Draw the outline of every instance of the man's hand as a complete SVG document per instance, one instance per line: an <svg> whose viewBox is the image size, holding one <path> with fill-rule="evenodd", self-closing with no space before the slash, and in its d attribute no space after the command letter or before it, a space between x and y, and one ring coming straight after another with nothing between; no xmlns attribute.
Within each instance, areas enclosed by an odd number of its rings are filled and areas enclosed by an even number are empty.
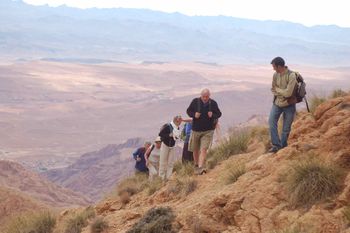
<svg viewBox="0 0 350 233"><path fill-rule="evenodd" d="M197 112L195 114L195 118L198 119L200 117L201 113Z"/></svg>
<svg viewBox="0 0 350 233"><path fill-rule="evenodd" d="M139 157L137 157L136 161L139 162L141 161L141 158Z"/></svg>
<svg viewBox="0 0 350 233"><path fill-rule="evenodd" d="M211 118L212 118L213 114L214 113L210 111L209 113L208 111L208 117Z"/></svg>

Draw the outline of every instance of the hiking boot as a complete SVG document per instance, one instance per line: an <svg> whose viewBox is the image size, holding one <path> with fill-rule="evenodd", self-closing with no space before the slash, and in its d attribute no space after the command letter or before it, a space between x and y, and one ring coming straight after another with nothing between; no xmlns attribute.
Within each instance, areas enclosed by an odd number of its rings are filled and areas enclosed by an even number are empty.
<svg viewBox="0 0 350 233"><path fill-rule="evenodd" d="M206 168L200 167L196 168L195 169L195 174L198 175L202 175L206 173L207 173L207 172Z"/></svg>
<svg viewBox="0 0 350 233"><path fill-rule="evenodd" d="M268 153L274 153L278 152L279 149L277 147L273 147L269 149Z"/></svg>

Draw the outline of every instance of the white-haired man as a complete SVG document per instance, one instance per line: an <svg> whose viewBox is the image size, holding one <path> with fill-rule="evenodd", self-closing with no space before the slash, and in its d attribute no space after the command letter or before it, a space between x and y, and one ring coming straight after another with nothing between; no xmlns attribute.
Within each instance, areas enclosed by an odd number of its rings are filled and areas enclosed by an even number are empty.
<svg viewBox="0 0 350 233"><path fill-rule="evenodd" d="M218 120L222 114L220 110L216 101L210 98L210 93L209 89L203 89L199 98L193 99L190 105L187 110L188 115L193 118L192 128L192 132L189 144L189 151L193 152L194 161L196 166L196 174L200 175L206 173L205 164L206 157L207 151L211 145L213 138L214 131Z"/></svg>

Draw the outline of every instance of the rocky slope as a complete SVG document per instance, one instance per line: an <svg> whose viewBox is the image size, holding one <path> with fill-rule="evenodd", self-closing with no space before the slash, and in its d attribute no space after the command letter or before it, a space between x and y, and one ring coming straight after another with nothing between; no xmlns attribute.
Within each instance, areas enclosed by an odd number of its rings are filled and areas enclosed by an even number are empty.
<svg viewBox="0 0 350 233"><path fill-rule="evenodd" d="M96 206L97 213L109 223L108 233L126 232L148 210L155 206L171 206L175 212L177 224L180 228L180 232L205 232L256 233L271 232L289 229L294 226L300 226L302 230L296 232L330 233L350 232L344 219L343 213L344 207L350 204L350 102L350 95L331 100L319 106L314 114L299 113L298 118L293 125L293 129L288 147L275 154L265 154L265 148L263 144L256 140L251 141L247 153L234 156L220 164L203 176L194 177L198 183L196 190L185 197L177 198L167 192L169 184L150 196L143 192L131 197L131 201L124 206L118 198L111 198L102 202ZM322 161L331 161L343 167L346 175L341 191L335 196L310 207L292 207L282 178L293 162L306 159L312 156ZM226 166L235 162L244 163L247 171L233 184L227 185L220 181ZM194 231L194 225L201 231Z"/></svg>
<svg viewBox="0 0 350 233"><path fill-rule="evenodd" d="M143 139L139 138L134 138L126 141L125 143L117 145L109 145L100 150L84 154L73 164L66 168L50 170L42 174L53 182L75 191L86 195L96 201L100 199L104 195L111 190L111 189L119 180L134 173L134 161L131 156L132 151L143 144Z"/></svg>
<svg viewBox="0 0 350 233"><path fill-rule="evenodd" d="M22 207L16 208L21 205L21 201L16 200L25 200L24 203L28 203L27 207L30 209L33 206L38 206L39 204L34 203L43 203L39 205L49 206L55 208L65 207L84 206L92 202L83 196L73 192L73 191L60 187L41 177L37 174L25 169L23 166L17 163L8 161L0 160L0 188L4 195L0 195L2 201L0 203L0 210L6 211L8 204L6 203L16 203L10 207L15 211L19 211ZM11 197L9 200L6 196Z"/></svg>

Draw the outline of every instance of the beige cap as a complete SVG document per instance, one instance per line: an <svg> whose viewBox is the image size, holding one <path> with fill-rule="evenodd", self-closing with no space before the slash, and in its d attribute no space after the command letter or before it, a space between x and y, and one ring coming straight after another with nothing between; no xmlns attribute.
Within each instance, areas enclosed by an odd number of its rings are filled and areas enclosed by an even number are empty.
<svg viewBox="0 0 350 233"><path fill-rule="evenodd" d="M159 135L155 140L155 142L161 142L161 137Z"/></svg>

